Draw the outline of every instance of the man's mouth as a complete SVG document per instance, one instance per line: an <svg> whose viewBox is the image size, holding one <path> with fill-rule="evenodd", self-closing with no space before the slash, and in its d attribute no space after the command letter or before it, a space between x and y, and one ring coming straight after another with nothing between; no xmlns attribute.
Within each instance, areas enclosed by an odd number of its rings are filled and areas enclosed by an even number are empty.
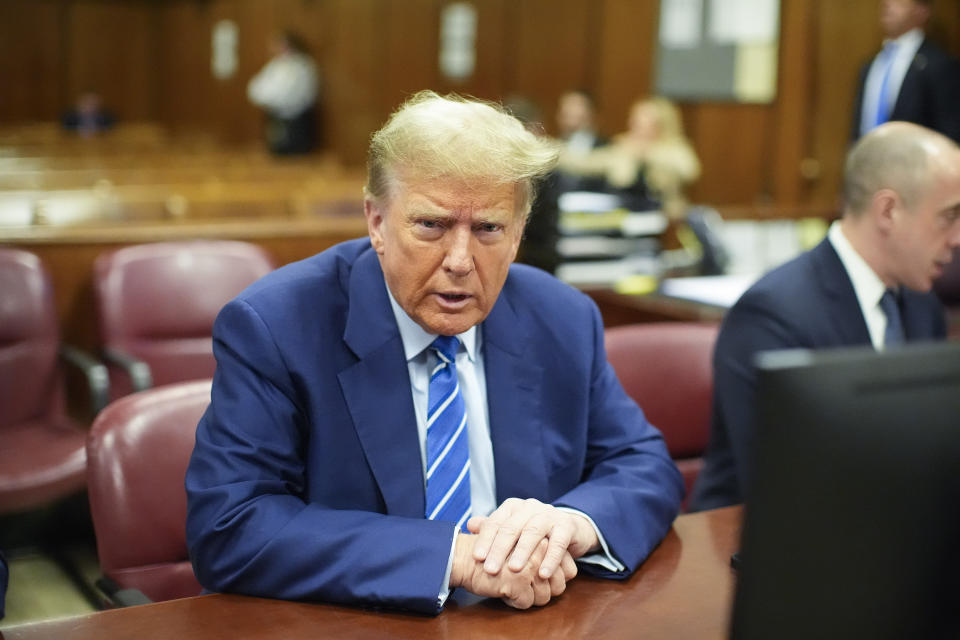
<svg viewBox="0 0 960 640"><path fill-rule="evenodd" d="M448 293L438 293L439 296L444 300L448 302L454 303L462 301L466 299L471 296L466 294Z"/></svg>

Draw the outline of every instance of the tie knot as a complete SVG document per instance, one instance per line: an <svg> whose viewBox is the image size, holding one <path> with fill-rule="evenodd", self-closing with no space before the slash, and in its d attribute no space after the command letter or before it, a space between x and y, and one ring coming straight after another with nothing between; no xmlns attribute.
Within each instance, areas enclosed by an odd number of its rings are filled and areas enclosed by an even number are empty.
<svg viewBox="0 0 960 640"><path fill-rule="evenodd" d="M456 354L459 344L459 339L455 336L448 336L440 335L431 344L431 348L435 350L445 362L455 362Z"/></svg>

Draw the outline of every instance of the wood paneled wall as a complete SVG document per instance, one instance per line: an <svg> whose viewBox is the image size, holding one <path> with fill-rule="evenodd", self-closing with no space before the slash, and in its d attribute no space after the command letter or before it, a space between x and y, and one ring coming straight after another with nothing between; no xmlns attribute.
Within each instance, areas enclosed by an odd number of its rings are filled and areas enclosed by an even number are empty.
<svg viewBox="0 0 960 640"><path fill-rule="evenodd" d="M471 79L457 85L441 78L437 68L439 17L444 0L3 0L0 13L0 122L55 118L83 88L96 88L123 120L153 119L175 129L209 131L227 143L258 140L263 117L245 98L246 82L265 61L267 37L277 28L294 27L307 39L323 70L322 130L325 143L349 164L362 164L368 136L404 97L421 88L461 92L496 100L522 94L539 105L549 131L558 95L570 87L586 87L597 96L601 106L600 125L609 134L623 129L631 102L651 91L659 7L658 0L473 0L478 12L477 68ZM687 129L702 159L705 173L693 190L694 200L715 204L821 206L835 202L848 135L857 68L879 47L878 0L782 0L778 98L773 104L691 103L681 105ZM221 81L210 73L211 29L221 19L232 19L239 27L238 73ZM930 31L955 53L960 53L960 2L935 0L935 17Z"/></svg>

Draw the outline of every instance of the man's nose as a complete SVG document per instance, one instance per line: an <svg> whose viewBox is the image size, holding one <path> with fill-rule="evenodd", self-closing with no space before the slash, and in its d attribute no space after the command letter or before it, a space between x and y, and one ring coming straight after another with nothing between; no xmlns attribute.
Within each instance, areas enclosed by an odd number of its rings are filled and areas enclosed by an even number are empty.
<svg viewBox="0 0 960 640"><path fill-rule="evenodd" d="M951 235L949 237L948 242L949 246L955 249L960 247L960 223L954 223L954 228ZM958 259L955 253L954 260Z"/></svg>
<svg viewBox="0 0 960 640"><path fill-rule="evenodd" d="M473 270L472 237L470 229L462 228L454 228L448 234L448 242L443 263L444 269L455 276L461 277L467 275Z"/></svg>

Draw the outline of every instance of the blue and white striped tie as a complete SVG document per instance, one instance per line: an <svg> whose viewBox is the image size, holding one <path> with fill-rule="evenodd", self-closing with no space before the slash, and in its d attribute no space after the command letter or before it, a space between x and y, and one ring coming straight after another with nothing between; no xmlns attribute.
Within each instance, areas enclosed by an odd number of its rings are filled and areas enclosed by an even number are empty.
<svg viewBox="0 0 960 640"><path fill-rule="evenodd" d="M440 336L429 346L437 353L438 361L431 374L428 393L427 433L426 514L427 519L453 522L464 531L471 509L470 486L470 468L467 424L464 400L458 384L455 361L459 341L456 337Z"/></svg>

